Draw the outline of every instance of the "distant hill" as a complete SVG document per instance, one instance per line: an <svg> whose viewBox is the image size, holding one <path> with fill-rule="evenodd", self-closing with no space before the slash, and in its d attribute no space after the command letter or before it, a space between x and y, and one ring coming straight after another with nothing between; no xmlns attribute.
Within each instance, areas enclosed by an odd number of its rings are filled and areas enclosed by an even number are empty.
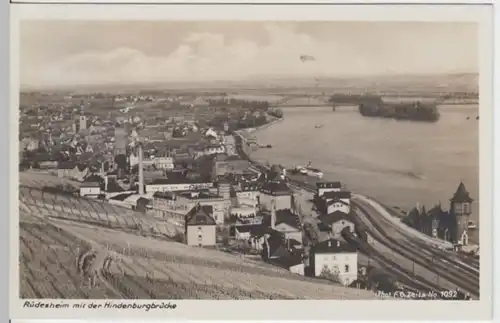
<svg viewBox="0 0 500 323"><path fill-rule="evenodd" d="M120 84L72 85L56 88L37 88L21 86L21 91L52 91L56 92L63 91L92 92L96 91L105 92L123 92L145 90L156 90L160 89L171 90L185 90L200 91L223 90L231 91L236 89L241 90L264 91L287 91L312 89L329 91L334 90L340 91L359 90L374 92L380 91L384 92L391 91L398 92L402 91L427 92L478 92L478 73L466 73L464 74L430 75L395 75L339 78L325 77L314 78L310 77L274 77L264 76L238 81L233 81L187 82L143 83Z"/></svg>

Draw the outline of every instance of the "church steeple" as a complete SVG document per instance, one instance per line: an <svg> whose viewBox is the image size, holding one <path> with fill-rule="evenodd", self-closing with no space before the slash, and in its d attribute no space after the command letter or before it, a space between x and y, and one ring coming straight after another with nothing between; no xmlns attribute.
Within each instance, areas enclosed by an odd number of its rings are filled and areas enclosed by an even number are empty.
<svg viewBox="0 0 500 323"><path fill-rule="evenodd" d="M469 192L466 189L464 183L461 181L455 193L451 199L450 198L451 203L472 203L474 199L470 198Z"/></svg>
<svg viewBox="0 0 500 323"><path fill-rule="evenodd" d="M470 196L468 191L467 191L463 182L460 183L454 195L450 200L450 210L457 216L466 216L470 215L471 211L471 204L473 200Z"/></svg>
<svg viewBox="0 0 500 323"><path fill-rule="evenodd" d="M454 215L456 223L455 237L455 241L460 244L464 245L468 244L468 237L467 233L468 227L469 217L472 211L471 208L471 204L473 201L465 187L464 183L461 181L454 195L450 200L450 211L452 215Z"/></svg>

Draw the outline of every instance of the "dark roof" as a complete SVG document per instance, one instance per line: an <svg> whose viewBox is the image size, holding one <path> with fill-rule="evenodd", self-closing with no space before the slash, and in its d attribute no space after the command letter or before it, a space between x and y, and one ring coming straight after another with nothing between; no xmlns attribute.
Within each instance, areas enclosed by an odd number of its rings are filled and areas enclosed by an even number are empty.
<svg viewBox="0 0 500 323"><path fill-rule="evenodd" d="M264 235L267 231L267 228L261 224L253 224L251 225L238 225L232 226L240 233L248 232L253 236L260 236Z"/></svg>
<svg viewBox="0 0 500 323"><path fill-rule="evenodd" d="M436 205L427 212L427 216L432 217L438 219L440 219L444 212L442 209L440 204Z"/></svg>
<svg viewBox="0 0 500 323"><path fill-rule="evenodd" d="M277 225L281 223L284 223L290 226L299 230L300 232L301 226L300 220L298 216L299 215L297 215L293 213L289 209L286 209L282 210L277 210L276 213L276 220L275 225Z"/></svg>
<svg viewBox="0 0 500 323"><path fill-rule="evenodd" d="M289 240L288 244L293 247L297 246L301 246L302 244L302 243L295 239L289 239Z"/></svg>
<svg viewBox="0 0 500 323"><path fill-rule="evenodd" d="M100 186L99 182L94 182L86 181L82 183L81 182L80 187L100 187Z"/></svg>
<svg viewBox="0 0 500 323"><path fill-rule="evenodd" d="M170 172L167 174L167 178L162 178L153 180L150 184L152 185L156 185L181 184L190 183L195 184L202 183L206 182L199 178L188 178L181 173L177 172Z"/></svg>
<svg viewBox="0 0 500 323"><path fill-rule="evenodd" d="M174 193L170 192L163 192L157 191L153 194L153 198L157 198L169 200L176 200L176 196Z"/></svg>
<svg viewBox="0 0 500 323"><path fill-rule="evenodd" d="M91 175L84 180L84 182L99 182L97 183L103 182L104 179L101 176L93 174L94 175Z"/></svg>
<svg viewBox="0 0 500 323"><path fill-rule="evenodd" d="M320 218L321 222L325 224L326 225L331 225L336 222L342 220L346 220L352 222L354 221L345 213L341 211L338 210L326 215L321 215Z"/></svg>
<svg viewBox="0 0 500 323"><path fill-rule="evenodd" d="M214 210L212 205L202 205L201 208L206 214L211 215L213 214L213 210Z"/></svg>
<svg viewBox="0 0 500 323"><path fill-rule="evenodd" d="M125 190L114 180L108 179L107 190L107 192L111 193L122 192Z"/></svg>
<svg viewBox="0 0 500 323"><path fill-rule="evenodd" d="M122 193L124 194L119 194L110 198L110 199L114 200L123 201L129 197L135 194L133 193Z"/></svg>
<svg viewBox="0 0 500 323"><path fill-rule="evenodd" d="M469 193L466 189L464 184L461 181L455 193L451 199L450 200L451 202L460 203L471 203L473 200L474 199L470 198Z"/></svg>
<svg viewBox="0 0 500 323"><path fill-rule="evenodd" d="M323 222L319 222L317 226L320 232L329 232L331 230L329 226L325 225Z"/></svg>
<svg viewBox="0 0 500 323"><path fill-rule="evenodd" d="M150 201L149 199L142 197L140 197L137 201L137 203L136 201L137 205L148 205Z"/></svg>
<svg viewBox="0 0 500 323"><path fill-rule="evenodd" d="M270 182L265 182L260 189L260 192L271 195L287 195L292 194L292 191L284 181L272 181Z"/></svg>
<svg viewBox="0 0 500 323"><path fill-rule="evenodd" d="M317 188L336 188L340 189L341 187L341 182L339 181L333 181L331 182L317 182L316 185Z"/></svg>
<svg viewBox="0 0 500 323"><path fill-rule="evenodd" d="M342 199L351 198L351 192L349 191L328 191L323 194L322 197L326 199L337 198Z"/></svg>
<svg viewBox="0 0 500 323"><path fill-rule="evenodd" d="M195 200L204 199L211 199L220 198L220 196L216 194L211 193L210 191L203 190L199 191L184 191L177 193L184 198L189 199L197 199Z"/></svg>
<svg viewBox="0 0 500 323"><path fill-rule="evenodd" d="M69 161L65 161L67 162L59 162L57 167L59 168L57 169L74 169L76 165L76 163Z"/></svg>
<svg viewBox="0 0 500 323"><path fill-rule="evenodd" d="M285 244L285 235L275 230L271 230L267 232L269 233L269 235L268 239L264 243L264 244L268 243L269 245L270 252L269 253L271 257L286 257L290 255L290 252L286 249Z"/></svg>
<svg viewBox="0 0 500 323"><path fill-rule="evenodd" d="M88 166L84 164L77 164L78 170L81 172L85 170Z"/></svg>
<svg viewBox="0 0 500 323"><path fill-rule="evenodd" d="M320 253L318 254L327 253L352 253L357 252L357 251L356 247L336 239L330 239L321 242L315 245L311 248L311 252L314 253Z"/></svg>
<svg viewBox="0 0 500 323"><path fill-rule="evenodd" d="M303 263L302 255L299 253L291 253L287 255L282 257L280 257L272 260L272 264L273 263L281 267L289 268Z"/></svg>
<svg viewBox="0 0 500 323"><path fill-rule="evenodd" d="M217 225L214 219L211 215L212 210L213 210L211 206L201 206L199 203L191 209L186 215L186 226L192 226L213 225Z"/></svg>

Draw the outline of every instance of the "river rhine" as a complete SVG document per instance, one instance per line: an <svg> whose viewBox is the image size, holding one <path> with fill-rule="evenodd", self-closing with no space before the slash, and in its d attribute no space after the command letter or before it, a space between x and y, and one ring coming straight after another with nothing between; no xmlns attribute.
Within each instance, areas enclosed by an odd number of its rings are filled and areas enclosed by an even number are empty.
<svg viewBox="0 0 500 323"><path fill-rule="evenodd" d="M351 190L371 196L387 205L397 206L407 210L419 203L428 209L440 201L444 209L449 209L449 200L462 180L473 199L473 214L470 218L479 224L478 207L479 201L479 123L476 119L478 112L477 105L453 106L440 106L441 119L436 123L426 123L375 118L362 117L355 108L341 108L334 112L328 107L283 108L285 120L254 133L260 144L272 144L272 149L259 149L251 154L256 160L282 164L287 166L304 165L311 161L313 166L322 170L327 180L339 180ZM470 236L473 241L478 242L477 232ZM315 128L316 124L324 127Z"/></svg>

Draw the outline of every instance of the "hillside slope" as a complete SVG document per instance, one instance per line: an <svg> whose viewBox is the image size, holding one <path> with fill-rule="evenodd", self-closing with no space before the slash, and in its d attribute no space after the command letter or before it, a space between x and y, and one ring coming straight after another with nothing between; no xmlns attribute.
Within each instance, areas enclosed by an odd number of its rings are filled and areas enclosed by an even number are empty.
<svg viewBox="0 0 500 323"><path fill-rule="evenodd" d="M20 209L20 298L35 298L154 299L372 299L376 298L372 292L347 288L292 274L285 270L262 263L217 251L190 247L174 242L156 240L112 229L106 229L89 225L63 221L49 221L38 218ZM91 246L107 250L116 257L109 274L102 276L93 290L89 288L76 272L76 255L82 250Z"/></svg>
<svg viewBox="0 0 500 323"><path fill-rule="evenodd" d="M24 298L159 299L377 299L373 292L342 287L322 280L303 277L263 262L215 250L187 246L173 241L169 237L179 231L180 223L129 210L98 201L45 192L20 186L19 195L20 297ZM90 289L77 272L76 263L77 254L91 247L106 251L116 259L111 266L110 273L100 277L95 288ZM22 185L28 184L28 178L22 176Z"/></svg>

